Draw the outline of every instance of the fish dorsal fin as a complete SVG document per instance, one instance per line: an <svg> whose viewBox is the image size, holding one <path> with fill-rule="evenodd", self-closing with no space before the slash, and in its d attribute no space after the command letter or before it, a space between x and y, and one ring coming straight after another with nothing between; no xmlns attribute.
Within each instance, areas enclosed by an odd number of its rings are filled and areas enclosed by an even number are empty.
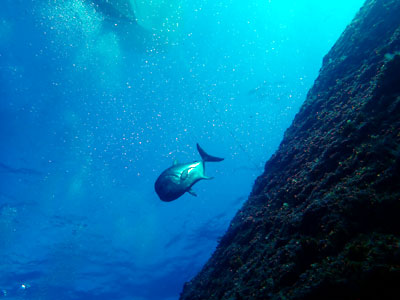
<svg viewBox="0 0 400 300"><path fill-rule="evenodd" d="M178 160L174 160L173 162L173 166L177 165L178 164L179 164Z"/></svg>

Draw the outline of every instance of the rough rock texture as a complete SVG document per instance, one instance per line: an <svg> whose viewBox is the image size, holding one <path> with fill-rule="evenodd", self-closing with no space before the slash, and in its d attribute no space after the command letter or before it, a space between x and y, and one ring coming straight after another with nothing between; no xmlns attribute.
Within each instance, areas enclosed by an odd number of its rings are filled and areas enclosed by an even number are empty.
<svg viewBox="0 0 400 300"><path fill-rule="evenodd" d="M248 201L235 217L212 257L198 275L184 287L181 298L187 300L208 299L400 299L400 0L368 0L362 9L325 58L319 75L305 102L285 136L278 150L266 164L264 173L257 180Z"/></svg>

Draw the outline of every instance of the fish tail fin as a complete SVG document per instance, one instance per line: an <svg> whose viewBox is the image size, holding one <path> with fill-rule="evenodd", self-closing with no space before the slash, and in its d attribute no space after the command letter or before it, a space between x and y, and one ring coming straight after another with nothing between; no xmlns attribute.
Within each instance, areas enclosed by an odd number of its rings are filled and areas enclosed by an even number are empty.
<svg viewBox="0 0 400 300"><path fill-rule="evenodd" d="M204 162L219 162L223 160L224 160L224 158L220 158L218 157L212 156L208 154L200 147L198 143L197 142L197 147L198 151Z"/></svg>

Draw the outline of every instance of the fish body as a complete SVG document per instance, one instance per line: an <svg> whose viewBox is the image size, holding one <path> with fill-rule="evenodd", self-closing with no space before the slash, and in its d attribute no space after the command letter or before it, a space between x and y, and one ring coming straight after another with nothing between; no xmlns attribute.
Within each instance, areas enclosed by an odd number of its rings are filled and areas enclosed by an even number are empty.
<svg viewBox="0 0 400 300"><path fill-rule="evenodd" d="M191 189L195 183L203 179L209 180L213 178L205 175L205 162L218 162L223 160L223 158L216 157L209 155L197 144L197 148L203 160L190 163L179 164L175 161L174 165L162 172L155 183L155 190L161 200L168 202L175 200L187 192L188 192L194 196L196 195Z"/></svg>

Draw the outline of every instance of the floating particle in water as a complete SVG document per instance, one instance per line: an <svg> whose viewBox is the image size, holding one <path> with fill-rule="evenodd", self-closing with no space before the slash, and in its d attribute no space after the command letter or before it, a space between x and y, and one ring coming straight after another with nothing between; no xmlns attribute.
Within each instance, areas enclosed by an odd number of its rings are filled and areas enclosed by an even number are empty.
<svg viewBox="0 0 400 300"><path fill-rule="evenodd" d="M20 285L20 289L23 290L30 288L30 286L31 285L27 284L24 283Z"/></svg>

